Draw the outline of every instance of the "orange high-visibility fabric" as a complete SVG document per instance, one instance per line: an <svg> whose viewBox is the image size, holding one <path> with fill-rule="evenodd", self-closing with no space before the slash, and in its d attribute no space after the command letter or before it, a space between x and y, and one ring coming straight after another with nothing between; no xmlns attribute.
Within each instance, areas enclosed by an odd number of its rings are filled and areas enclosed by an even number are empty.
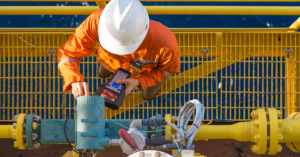
<svg viewBox="0 0 300 157"><path fill-rule="evenodd" d="M114 73L118 68L122 68L131 72L133 78L137 78L139 81L142 89L155 85L166 78L166 73L172 74L179 72L180 68L179 60L180 60L178 44L175 35L166 27L158 22L150 20L149 29L147 34L143 42L135 52L129 55L124 55L122 56L111 53L107 51L100 45L98 35L98 26L100 17L103 9L101 9L91 14L76 30L75 32L61 48L58 53L58 64L65 58L70 58L77 62L67 61L59 64L59 70L64 79L64 85L63 90L64 92L69 91L72 89L70 85L75 82L84 82L82 75L78 72L78 67L80 63L81 57L90 56L94 51L95 42L99 44L99 49L94 53L99 61L104 67ZM141 64L142 72L137 72L129 68L131 62L136 62Z"/></svg>

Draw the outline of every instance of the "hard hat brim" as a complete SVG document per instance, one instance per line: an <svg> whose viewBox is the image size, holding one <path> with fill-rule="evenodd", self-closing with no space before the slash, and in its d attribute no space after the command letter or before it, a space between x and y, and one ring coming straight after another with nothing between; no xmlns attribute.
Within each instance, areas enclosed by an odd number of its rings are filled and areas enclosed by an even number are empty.
<svg viewBox="0 0 300 157"><path fill-rule="evenodd" d="M106 50L114 54L121 55L127 55L132 53L135 52L144 40L146 36L150 26L149 25L149 18L147 15L147 28L144 32L140 37L141 39L134 43L132 42L131 44L125 45L119 45L117 40L113 37L111 36L105 23L106 17L106 10L104 9L101 15L99 20L98 33L100 45Z"/></svg>

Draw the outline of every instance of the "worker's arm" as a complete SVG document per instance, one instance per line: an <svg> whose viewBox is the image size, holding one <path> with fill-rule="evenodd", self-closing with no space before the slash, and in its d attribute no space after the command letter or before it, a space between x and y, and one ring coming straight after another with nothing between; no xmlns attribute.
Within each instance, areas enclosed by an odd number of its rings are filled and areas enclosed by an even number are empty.
<svg viewBox="0 0 300 157"><path fill-rule="evenodd" d="M129 79L117 80L116 83L119 84L125 84L125 96L128 96L133 89L139 86L140 86L139 80L137 79L131 78L127 78Z"/></svg>
<svg viewBox="0 0 300 157"><path fill-rule="evenodd" d="M126 96L130 94L131 91L135 88L139 86L143 89L147 88L148 87L156 85L157 83L162 81L175 73L179 72L180 68L179 59L179 53L177 48L174 49L177 51L170 51L167 49L165 49L163 54L160 59L160 63L159 63L157 68L153 69L150 71L142 71L136 79L131 78L123 80L118 80L117 82L118 84L122 84L122 83L126 85L125 94Z"/></svg>
<svg viewBox="0 0 300 157"><path fill-rule="evenodd" d="M96 17L96 12L94 12L77 28L75 32L68 40L64 45L62 45L58 53L58 68L60 72L64 79L64 83L63 90L64 92L71 91L74 87L83 89L83 91L76 91L72 91L75 97L78 95L88 94L88 88L85 87L88 85L83 83L83 77L78 70L79 65L82 57L88 56L93 53L95 43L97 39L97 32L98 20ZM82 83L76 83L80 81ZM71 84L74 83L74 85Z"/></svg>
<svg viewBox="0 0 300 157"><path fill-rule="evenodd" d="M179 72L180 68L179 60L180 60L179 52L177 47L176 46L175 51L170 51L167 49L165 49L163 55L161 56L160 63L159 63L157 68L153 69L150 71L142 71L136 79L131 78L122 80L119 80L115 83L121 84L125 84L126 87L125 92L125 96L128 96L133 89L140 86L143 90L144 89L148 87L156 85L157 83L162 81L168 77L173 75L173 73L175 73Z"/></svg>
<svg viewBox="0 0 300 157"><path fill-rule="evenodd" d="M153 69L150 71L145 71L141 72L137 78L139 81L140 85L142 89L148 88L148 87L156 85L157 83L162 81L175 73L178 73L180 70L180 62L179 64L180 58L178 48L177 46L174 51L171 51L165 48L164 51L165 51L161 57L158 65L157 68Z"/></svg>

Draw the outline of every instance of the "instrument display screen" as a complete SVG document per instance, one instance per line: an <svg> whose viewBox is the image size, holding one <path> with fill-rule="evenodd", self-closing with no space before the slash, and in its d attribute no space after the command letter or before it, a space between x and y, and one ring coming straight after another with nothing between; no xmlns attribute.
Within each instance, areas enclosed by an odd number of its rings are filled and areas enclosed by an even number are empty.
<svg viewBox="0 0 300 157"><path fill-rule="evenodd" d="M113 93L113 92L106 89L104 89L102 93L101 94L101 95L110 100L114 102L114 100L115 102L118 96L117 94Z"/></svg>

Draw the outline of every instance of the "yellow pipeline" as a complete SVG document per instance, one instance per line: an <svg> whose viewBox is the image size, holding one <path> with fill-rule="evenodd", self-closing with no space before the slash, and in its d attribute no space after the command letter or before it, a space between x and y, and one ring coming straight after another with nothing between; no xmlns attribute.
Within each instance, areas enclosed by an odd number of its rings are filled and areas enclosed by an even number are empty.
<svg viewBox="0 0 300 157"><path fill-rule="evenodd" d="M240 141L248 141L255 142L254 137L256 133L257 135L258 129L254 125L254 121L250 121L252 122L241 122L231 125L201 125L195 137L195 140L199 140L218 139L234 139ZM286 119L282 121L283 126L279 128L279 134L280 132L283 136L283 140L280 140L279 143L300 143L300 119L296 120L292 120Z"/></svg>
<svg viewBox="0 0 300 157"><path fill-rule="evenodd" d="M283 120L283 125L284 126L280 127L279 132L281 132L283 136L283 140L280 141L280 143L300 143L300 119L298 120Z"/></svg>
<svg viewBox="0 0 300 157"><path fill-rule="evenodd" d="M218 139L234 139L240 141L251 141L255 140L253 138L256 132L257 132L257 128L254 127L254 123L252 122L241 122L231 125L201 125L195 137L195 140L199 140Z"/></svg>
<svg viewBox="0 0 300 157"><path fill-rule="evenodd" d="M0 138L12 138L13 130L13 126L11 125L0 125Z"/></svg>
<svg viewBox="0 0 300 157"><path fill-rule="evenodd" d="M149 14L153 14L176 15L185 15L189 14L200 15L299 15L300 7L293 7L291 6L287 7L267 6L145 6ZM95 11L99 9L97 6L38 6L0 6L0 15L88 15Z"/></svg>

